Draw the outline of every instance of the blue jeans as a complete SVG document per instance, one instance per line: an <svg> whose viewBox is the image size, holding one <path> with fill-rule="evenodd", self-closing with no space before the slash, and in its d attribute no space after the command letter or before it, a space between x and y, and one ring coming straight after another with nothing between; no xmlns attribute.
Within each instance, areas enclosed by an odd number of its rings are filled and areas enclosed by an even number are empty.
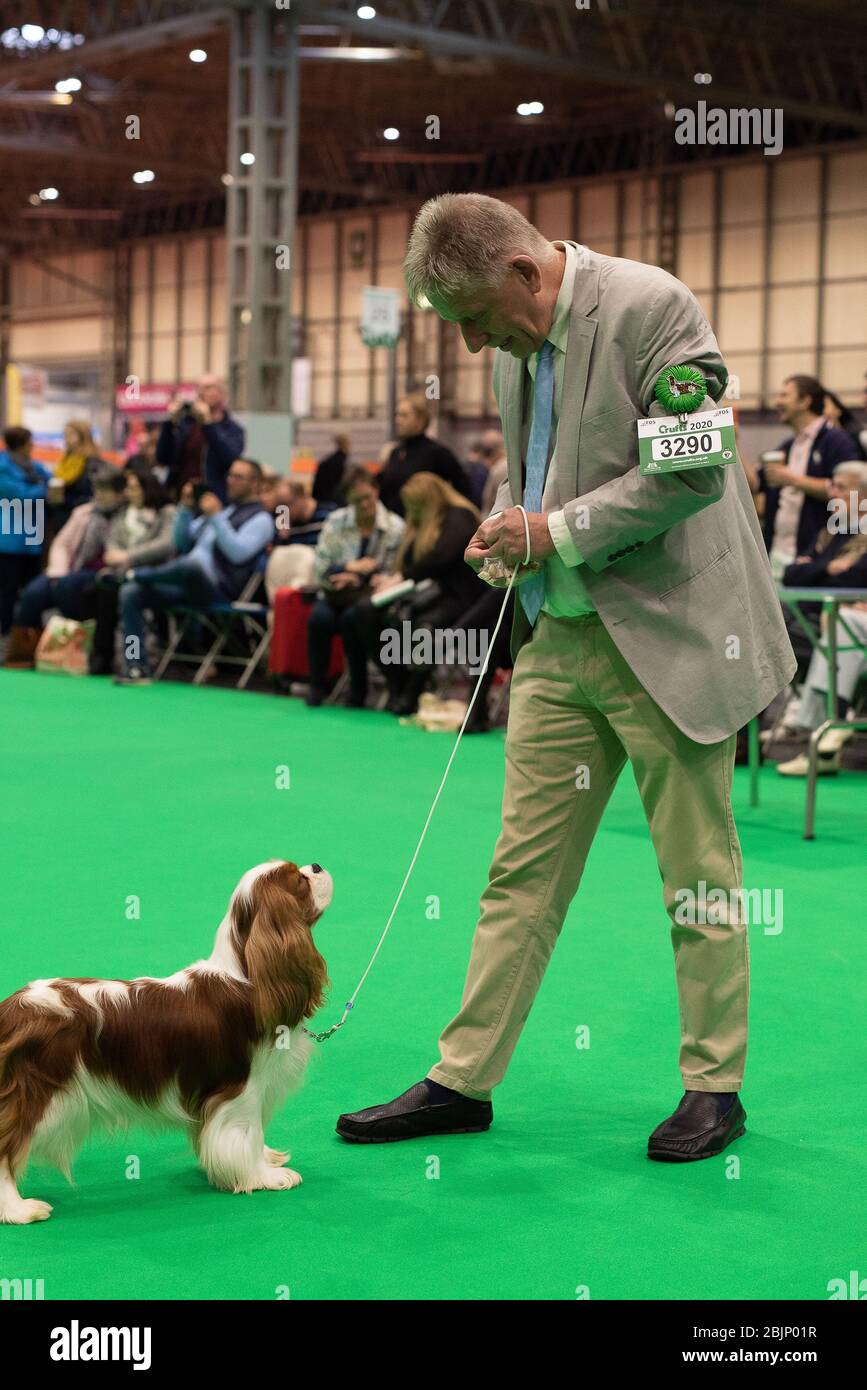
<svg viewBox="0 0 867 1390"><path fill-rule="evenodd" d="M159 566L138 568L135 572L135 579L120 585L119 602L122 623L124 660L126 667L135 666L147 673L148 667L145 642L145 609L157 610L182 605L203 608L219 600L220 596L211 581L197 563L184 556Z"/></svg>
<svg viewBox="0 0 867 1390"><path fill-rule="evenodd" d="M80 601L83 591L95 583L95 574L90 570L73 572L60 578L50 578L42 573L25 586L21 593L14 611L14 622L16 626L35 628L42 626L43 614L48 608L57 608L67 618L81 620L84 615L81 609Z"/></svg>

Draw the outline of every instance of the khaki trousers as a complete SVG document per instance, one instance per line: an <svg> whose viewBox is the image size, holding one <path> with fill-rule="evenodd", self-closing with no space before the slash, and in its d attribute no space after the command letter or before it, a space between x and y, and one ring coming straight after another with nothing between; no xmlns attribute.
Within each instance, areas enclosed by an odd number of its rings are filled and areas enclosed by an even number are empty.
<svg viewBox="0 0 867 1390"><path fill-rule="evenodd" d="M680 731L638 682L595 613L567 620L542 613L517 658L511 688L502 825L481 906L461 1007L440 1037L440 1062L429 1071L429 1078L475 1099L487 1099L505 1073L576 890L600 819L625 761L631 761L660 870L665 906L671 918L681 1031L680 1066L684 1089L735 1093L741 1087L746 1052L749 975L747 928L739 904L742 861L730 800L736 736L711 745L697 744ZM702 910L702 898L716 888L725 890L732 911ZM684 909L683 889L693 894L696 910Z"/></svg>

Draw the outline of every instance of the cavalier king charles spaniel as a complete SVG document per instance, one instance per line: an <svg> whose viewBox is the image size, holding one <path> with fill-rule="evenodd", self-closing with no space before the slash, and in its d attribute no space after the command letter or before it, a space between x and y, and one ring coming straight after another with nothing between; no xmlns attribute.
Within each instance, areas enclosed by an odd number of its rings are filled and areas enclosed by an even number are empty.
<svg viewBox="0 0 867 1390"><path fill-rule="evenodd" d="M313 942L312 929L332 900L332 877L317 864L304 866L273 859L246 872L234 890L210 957L165 978L141 977L130 981L77 978L38 979L0 1004L0 1223L23 1224L48 1219L52 1209L46 1202L20 1197L17 1186L29 1157L56 1165L69 1179L73 1157L93 1128L117 1129L142 1120L184 1129L211 1184L230 1193L290 1189L301 1182L300 1174L284 1166L290 1156L264 1144L264 1131L275 1109L300 1085L311 1045L301 1023L319 1008L327 981L325 962Z"/></svg>

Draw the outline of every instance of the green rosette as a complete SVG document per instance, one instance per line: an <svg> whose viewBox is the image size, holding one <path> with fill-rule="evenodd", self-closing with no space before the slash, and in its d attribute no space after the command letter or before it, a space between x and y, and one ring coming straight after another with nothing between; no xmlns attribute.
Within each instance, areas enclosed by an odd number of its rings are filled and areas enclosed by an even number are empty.
<svg viewBox="0 0 867 1390"><path fill-rule="evenodd" d="M674 365L661 372L655 384L655 395L667 414L679 415L692 412L701 407L706 395L706 386L704 377L697 368L687 365Z"/></svg>

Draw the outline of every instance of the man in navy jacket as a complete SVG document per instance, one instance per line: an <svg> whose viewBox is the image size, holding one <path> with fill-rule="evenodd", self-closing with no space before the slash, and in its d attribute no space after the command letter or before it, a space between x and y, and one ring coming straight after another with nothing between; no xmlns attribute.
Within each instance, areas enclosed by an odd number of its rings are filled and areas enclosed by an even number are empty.
<svg viewBox="0 0 867 1390"><path fill-rule="evenodd" d="M777 397L776 408L781 420L796 432L778 447L785 456L785 462L766 462L760 472L760 487L766 494L763 528L765 542L777 575L798 556L808 552L827 521L831 479L838 464L852 460L854 451L852 440L846 432L830 424L823 417L824 389L816 378L795 374L785 380Z"/></svg>
<svg viewBox="0 0 867 1390"><path fill-rule="evenodd" d="M199 384L197 397L192 403L176 398L169 407L169 419L164 422L156 447L156 462L166 470L165 483L178 497L186 481L201 478L209 489L225 504L227 498L226 477L233 461L243 456L245 443L245 429L228 414L225 383L217 376L205 376Z"/></svg>

